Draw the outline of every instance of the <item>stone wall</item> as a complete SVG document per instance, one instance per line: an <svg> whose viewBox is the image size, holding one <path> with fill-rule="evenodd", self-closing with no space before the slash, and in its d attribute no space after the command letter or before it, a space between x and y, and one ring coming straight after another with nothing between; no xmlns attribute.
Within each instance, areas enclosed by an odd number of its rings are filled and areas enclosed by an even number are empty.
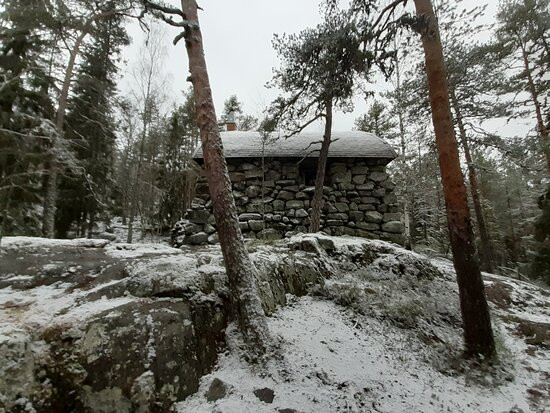
<svg viewBox="0 0 550 413"><path fill-rule="evenodd" d="M298 165L295 160L271 159L265 161L265 175L263 185L261 160L227 159L242 232L246 238L276 239L307 231L310 223L310 204L313 196L316 158ZM363 159L332 159L328 161L324 192L325 201L320 229L330 235L348 235L387 240L403 244L403 227L397 205L397 199L394 193L395 184L390 180L384 166L369 164ZM172 237L174 245L212 243L217 241L214 219L207 185L204 176L199 180L196 196L185 220L178 222L173 231Z"/></svg>

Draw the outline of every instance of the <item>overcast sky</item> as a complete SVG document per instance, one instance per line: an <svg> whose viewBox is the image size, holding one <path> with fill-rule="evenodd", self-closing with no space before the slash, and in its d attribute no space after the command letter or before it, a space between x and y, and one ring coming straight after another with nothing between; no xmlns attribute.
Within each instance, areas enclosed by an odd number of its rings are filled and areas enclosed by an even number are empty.
<svg viewBox="0 0 550 413"><path fill-rule="evenodd" d="M321 19L319 11L320 0L210 0L198 2L203 9L199 16L204 42L205 52L215 105L219 117L223 107L224 99L235 93L243 105L244 112L258 116L263 108L277 95L277 91L264 88L266 83L271 79L273 67L277 67L279 63L271 44L274 33L294 33L318 23ZM169 75L169 86L168 94L176 101L180 100L180 91L190 86L185 80L188 75L188 62L183 41L176 46L172 46L171 41L178 33L177 29L165 25L167 33L167 53L164 72ZM354 119L366 111L367 103L359 95L355 100L355 110L351 113L335 113L334 130L349 130L353 128ZM127 62L124 70L129 71L134 63L145 35L135 23L128 29L134 43L124 50L123 57ZM485 21L494 21L497 7L497 0L489 0ZM520 125L507 125L505 135L511 135L524 132L526 128ZM490 122L490 129L502 131L505 125L502 121ZM464 5L469 8L480 4L479 0L465 0ZM313 130L322 130L322 124L312 125ZM125 82L127 86L130 80L127 75ZM171 0L175 4L179 3L175 0Z"/></svg>

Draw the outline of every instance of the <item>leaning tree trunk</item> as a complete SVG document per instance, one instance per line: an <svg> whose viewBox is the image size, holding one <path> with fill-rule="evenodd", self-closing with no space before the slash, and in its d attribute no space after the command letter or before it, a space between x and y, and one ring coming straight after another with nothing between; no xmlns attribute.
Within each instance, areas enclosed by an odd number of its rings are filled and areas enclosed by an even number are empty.
<svg viewBox="0 0 550 413"><path fill-rule="evenodd" d="M325 105L326 114L325 123L325 129L317 166L317 168L314 195L311 203L312 211L311 215L310 232L318 232L320 228L321 213L323 205L323 193L326 167L327 163L329 147L331 142L332 122L332 101L330 98Z"/></svg>
<svg viewBox="0 0 550 413"><path fill-rule="evenodd" d="M70 54L58 103L58 107L56 117L56 134L52 138L52 142L51 146L53 151L51 159L46 166L47 172L44 184L45 190L42 231L44 236L50 238L54 238L54 231L57 196L57 178L59 167L56 154L56 140L62 136L69 91L75 64L82 42L89 32L92 24L97 19L110 17L114 15L114 10L109 10L90 17L86 22L83 27L81 32L76 39Z"/></svg>
<svg viewBox="0 0 550 413"><path fill-rule="evenodd" d="M43 236L50 238L54 238L54 233L55 217L57 198L57 178L59 165L57 161L55 151L57 150L55 140L62 136L66 109L71 80L74 70L76 59L81 45L89 30L83 30L77 38L70 53L69 60L65 73L64 79L59 99L58 108L56 116L56 136L52 137L52 158L47 165L47 175L45 181L45 191L43 217Z"/></svg>
<svg viewBox="0 0 550 413"><path fill-rule="evenodd" d="M463 320L466 351L469 355L481 354L488 357L495 355L495 347L489 311L484 291L484 287L478 262L476 257L465 186L460 166L457 144L452 121L445 65L436 17L430 0L414 0L417 14L424 23L424 28L421 33L424 52L433 124L434 127L446 207L448 228L459 290L461 312Z"/></svg>
<svg viewBox="0 0 550 413"><path fill-rule="evenodd" d="M473 162L460 108L454 90L450 91L451 102L456 116L456 120L459 130L461 144L463 148L467 166L472 200L481 242L482 254L482 263L485 267L485 271L493 272L494 264L493 254L481 203L480 194L476 171Z"/></svg>
<svg viewBox="0 0 550 413"><path fill-rule="evenodd" d="M218 127L204 54L202 36L199 25L196 0L181 0L182 9L188 22L184 37L189 60L190 80L192 82L196 107L197 124L200 130L205 169L220 243L224 259L229 285L231 303L240 328L252 352L258 355L265 354L269 341L269 335L256 284L256 270L247 253L238 223L238 218L220 134Z"/></svg>
<svg viewBox="0 0 550 413"><path fill-rule="evenodd" d="M541 107L539 100L539 94L533 80L532 72L530 67L526 50L520 39L519 41L522 52L522 57L532 101L535 108L535 112L537 121L537 131L538 131L546 161L548 174L550 174L550 138L548 130L543 118Z"/></svg>

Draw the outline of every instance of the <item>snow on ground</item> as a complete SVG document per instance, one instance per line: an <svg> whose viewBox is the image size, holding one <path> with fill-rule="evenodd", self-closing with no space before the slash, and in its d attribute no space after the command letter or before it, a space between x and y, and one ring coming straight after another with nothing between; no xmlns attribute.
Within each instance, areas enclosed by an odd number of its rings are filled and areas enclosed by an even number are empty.
<svg viewBox="0 0 550 413"><path fill-rule="evenodd" d="M408 252L386 243L349 237L331 237L315 235L313 239L334 245L331 262L339 270L317 290L317 296L288 297L288 304L269 317L269 328L279 346L280 356L271 360L263 370L243 362L242 345L233 325L228 330L228 350L220 356L216 369L202 379L198 393L174 405L177 412L215 412L220 413L275 412L279 413L336 412L550 412L550 294L536 285L490 274L484 274L491 306L501 364L494 369L485 367L480 371L456 358L462 343L456 288L451 262L444 260L432 260L432 267L425 256ZM49 326L53 321L78 327L79 321L98 313L140 299L138 292L198 289L196 274L208 272L216 283L220 282L221 256L217 247L179 250L158 244L110 244L101 240L52 240L22 237L5 237L0 248L0 261L4 252L29 247L44 254L44 260L29 269L45 280L54 269L60 274L52 283L20 289L8 285L29 282L34 278L24 273L2 274L8 286L0 289L2 320L0 324L0 342L8 342L24 332L16 326ZM109 261L101 273L88 273L91 284L72 290L63 275L72 271L60 252L62 248L85 247L100 248ZM101 295L123 280L107 276L110 266L119 261L126 263L126 288L135 288L134 294L111 297ZM254 256L277 260L289 251L284 247L313 237L301 235L272 246L257 246ZM379 249L378 257L364 268L347 261L356 254L364 254L364 248ZM227 393L219 398L207 396L215 378L227 385ZM266 388L274 392L272 403L261 401L254 392ZM93 269L95 256L90 252L89 263L81 262L82 266Z"/></svg>
<svg viewBox="0 0 550 413"><path fill-rule="evenodd" d="M108 244L105 249L105 251L110 257L117 258L135 258L150 254L177 254L181 252L179 250L168 245L161 244L145 243L128 244L126 243L118 243L114 244Z"/></svg>
<svg viewBox="0 0 550 413"><path fill-rule="evenodd" d="M256 371L241 360L235 348L221 357L216 370L203 378L201 387L195 395L177 405L177 412L209 412L240 413L293 411L300 412L480 412L537 411L545 411L543 406L538 410L531 409L526 391L533 383L534 377L522 363L521 354L514 353L514 380L497 386L468 383L465 375L449 375L437 371L426 357L432 355L429 346L419 341L411 331L392 327L374 318L360 316L329 301L311 297L304 297L281 309L269 322L269 327L282 341L283 361L270 362L266 372ZM214 377L222 380L230 388L228 397L208 403L205 395ZM272 404L261 402L254 394L254 390L265 387L273 389L275 396ZM549 369L548 358L545 368Z"/></svg>
<svg viewBox="0 0 550 413"><path fill-rule="evenodd" d="M91 316L136 300L135 296L121 297L108 299L104 297L88 302L83 302L84 299L94 292L94 290L83 291L79 290L69 291L70 284L58 282L50 285L43 285L27 290L16 290L11 287L0 289L0 302L3 308L0 326L4 324L16 324L23 325L29 328L43 329L51 325L54 320L56 324L68 324L76 326L82 321ZM103 284L101 288L107 286Z"/></svg>
<svg viewBox="0 0 550 413"><path fill-rule="evenodd" d="M93 248L101 248L108 244L109 240L81 238L73 239L53 239L38 237L28 237L20 236L14 237L9 236L1 238L0 248L12 250L25 247L44 248L44 249L56 247L69 247L82 248L86 247Z"/></svg>
<svg viewBox="0 0 550 413"><path fill-rule="evenodd" d="M486 273L487 284L504 283L510 288L510 306L503 308L492 304L493 317L500 363L493 367L472 365L460 357L462 342L457 296L452 263L442 260L432 263L444 274L435 279L419 274L389 274L395 252L380 255L365 271L352 271L338 275L325 281L323 297L289 298L287 306L279 309L269 320L269 328L279 341L282 358L270 361L265 369L254 367L243 361L242 346L234 329L228 333L230 350L222 355L215 370L203 378L198 393L175 405L177 412L264 413L353 412L463 412L467 413L496 412L550 412L550 344L547 339L537 346L528 344L529 338L517 331L523 321L550 323L550 299L547 291L534 285ZM354 250L364 242L352 237L329 237L337 251ZM272 403L262 402L255 392L265 388L272 390L274 395ZM210 394L220 379L227 389L224 396L218 399ZM426 259L423 255L400 251L409 260ZM388 249L388 244L367 241L372 248ZM499 301L492 289L490 298Z"/></svg>

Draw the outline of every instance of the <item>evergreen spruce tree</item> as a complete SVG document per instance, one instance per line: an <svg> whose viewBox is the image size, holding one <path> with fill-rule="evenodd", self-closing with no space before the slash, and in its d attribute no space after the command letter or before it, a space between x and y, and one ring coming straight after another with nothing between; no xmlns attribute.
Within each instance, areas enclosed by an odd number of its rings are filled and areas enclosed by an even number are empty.
<svg viewBox="0 0 550 413"><path fill-rule="evenodd" d="M62 237L66 236L72 224L76 222L79 236L91 236L97 218L103 214L109 207L112 186L116 132L117 127L114 117L114 102L118 69L117 64L120 48L129 42L122 17L116 16L107 20L97 20L91 33L93 41L83 52L83 61L78 70L73 95L69 102L66 121L67 125L65 136L71 143L77 157L81 162L83 170L78 174L69 172L61 179L57 209L56 225L57 233Z"/></svg>
<svg viewBox="0 0 550 413"><path fill-rule="evenodd" d="M34 0L6 0L0 13L0 184L0 234L20 234L39 235L40 203L39 188L41 174L45 158L44 150L55 132L50 121L53 113L52 103L48 93L52 81L48 59L56 48L53 39L47 35L45 29L50 17L42 1Z"/></svg>

